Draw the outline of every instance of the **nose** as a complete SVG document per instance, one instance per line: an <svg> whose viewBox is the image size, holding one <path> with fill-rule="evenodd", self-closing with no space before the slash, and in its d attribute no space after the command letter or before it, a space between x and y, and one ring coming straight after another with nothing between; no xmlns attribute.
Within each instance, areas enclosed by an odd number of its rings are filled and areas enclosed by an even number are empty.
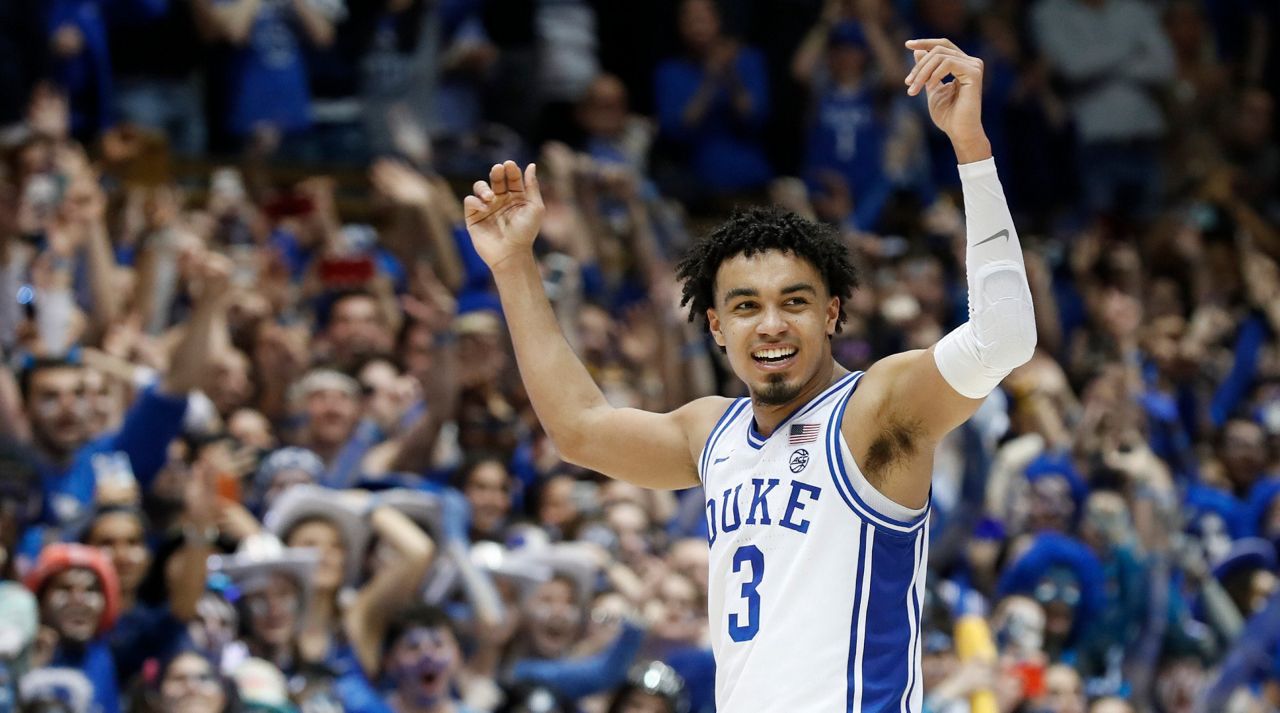
<svg viewBox="0 0 1280 713"><path fill-rule="evenodd" d="M765 307L762 311L760 319L756 326L757 335L766 336L774 336L782 334L787 331L788 325L784 314L782 310L776 307Z"/></svg>

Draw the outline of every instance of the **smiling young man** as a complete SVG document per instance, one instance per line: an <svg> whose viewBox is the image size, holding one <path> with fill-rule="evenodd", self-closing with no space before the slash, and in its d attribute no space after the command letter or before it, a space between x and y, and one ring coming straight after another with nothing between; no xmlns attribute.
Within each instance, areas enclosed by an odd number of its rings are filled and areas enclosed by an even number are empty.
<svg viewBox="0 0 1280 713"><path fill-rule="evenodd" d="M940 438L968 419L1008 372L1031 357L1037 336L1020 247L980 120L982 63L945 40L911 40L916 63L906 80L908 94L927 93L930 116L953 142L965 197L970 320L928 349L885 357L864 373L850 373L833 359L830 343L857 280L844 249L832 232L794 216L761 209L740 213L693 248L678 268L692 316L703 314L736 375L748 385L750 399L701 398L665 415L611 407L558 330L532 250L544 210L533 165L522 174L514 162L496 166L465 201L467 225L477 250L494 272L521 372L537 415L565 459L616 478L655 488L704 487L710 536L709 617L717 666L716 705L719 711L921 711L920 622L928 544L926 533L933 453Z"/></svg>

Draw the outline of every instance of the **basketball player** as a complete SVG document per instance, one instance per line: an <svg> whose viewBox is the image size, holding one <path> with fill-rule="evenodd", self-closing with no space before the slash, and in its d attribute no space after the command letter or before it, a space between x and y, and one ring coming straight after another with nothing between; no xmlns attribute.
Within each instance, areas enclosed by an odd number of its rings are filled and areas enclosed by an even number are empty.
<svg viewBox="0 0 1280 713"><path fill-rule="evenodd" d="M830 344L856 281L845 249L832 232L795 216L760 209L739 213L694 247L678 267L691 317L702 314L736 375L749 386L749 399L701 398L665 415L610 406L558 329L532 250L544 210L534 166L496 165L465 201L466 221L476 249L494 273L522 377L538 416L566 461L653 489L704 486L710 543L709 615L717 666L716 709L730 713L904 712L921 710L920 619L926 566L928 507L933 454L938 440L969 418L1003 377L1031 357L1037 339L1022 255L980 118L983 64L943 38L908 41L917 63L906 78L908 95L926 91L931 119L951 140L958 160L965 201L970 320L930 348L885 357L864 373L850 373L834 361Z"/></svg>

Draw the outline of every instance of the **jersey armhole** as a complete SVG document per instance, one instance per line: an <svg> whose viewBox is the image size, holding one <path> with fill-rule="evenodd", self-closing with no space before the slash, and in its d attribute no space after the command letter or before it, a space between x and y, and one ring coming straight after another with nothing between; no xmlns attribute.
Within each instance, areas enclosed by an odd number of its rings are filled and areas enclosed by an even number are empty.
<svg viewBox="0 0 1280 713"><path fill-rule="evenodd" d="M705 487L705 475L708 465L708 461L720 437L741 411L743 402L749 401L744 397L739 397L731 402L717 421L708 435L698 461L697 474L701 484Z"/></svg>
<svg viewBox="0 0 1280 713"><path fill-rule="evenodd" d="M912 534L924 524L929 512L931 499L920 509L911 509L894 502L878 490L866 479L848 451L842 432L842 425L846 408L863 375L861 373L838 399L827 425L825 436L825 448L829 471L836 489L855 516L880 530L891 533Z"/></svg>

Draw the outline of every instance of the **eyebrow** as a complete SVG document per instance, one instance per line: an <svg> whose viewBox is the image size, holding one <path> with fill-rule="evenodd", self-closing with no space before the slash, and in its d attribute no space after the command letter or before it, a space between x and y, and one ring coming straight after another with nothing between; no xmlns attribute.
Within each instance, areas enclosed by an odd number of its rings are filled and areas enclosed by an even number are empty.
<svg viewBox="0 0 1280 713"><path fill-rule="evenodd" d="M759 292L755 288L739 287L728 290L723 297L723 301L726 302L738 297L755 297L759 296ZM817 296L817 291L813 286L807 283L796 283L783 288L779 291L784 295L799 292L807 292Z"/></svg>

